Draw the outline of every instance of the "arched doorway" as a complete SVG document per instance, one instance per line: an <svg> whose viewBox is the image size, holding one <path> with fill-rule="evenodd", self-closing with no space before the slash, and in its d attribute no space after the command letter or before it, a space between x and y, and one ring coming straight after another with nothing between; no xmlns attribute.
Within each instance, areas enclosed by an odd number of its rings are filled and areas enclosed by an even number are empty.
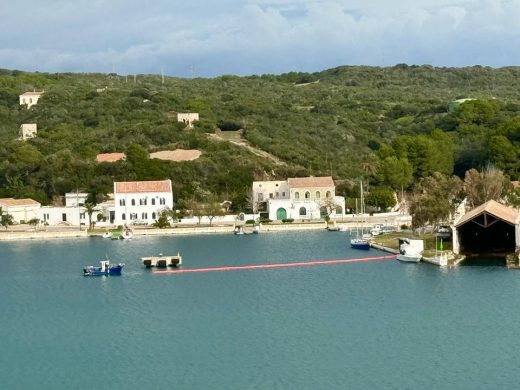
<svg viewBox="0 0 520 390"><path fill-rule="evenodd" d="M320 217L322 218L326 218L324 217L328 216L328 211L326 207L324 206L320 208Z"/></svg>
<svg viewBox="0 0 520 390"><path fill-rule="evenodd" d="M287 218L287 213L285 209L283 208L279 208L277 211L276 216L277 214L277 220L282 220Z"/></svg>

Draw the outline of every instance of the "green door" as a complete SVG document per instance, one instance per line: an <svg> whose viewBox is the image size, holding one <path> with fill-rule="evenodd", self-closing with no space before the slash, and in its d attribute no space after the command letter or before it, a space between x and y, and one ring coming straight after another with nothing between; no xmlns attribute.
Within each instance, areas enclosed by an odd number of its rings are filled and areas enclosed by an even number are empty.
<svg viewBox="0 0 520 390"><path fill-rule="evenodd" d="M277 211L277 220L282 220L287 218L287 214L285 209L283 208L279 208Z"/></svg>

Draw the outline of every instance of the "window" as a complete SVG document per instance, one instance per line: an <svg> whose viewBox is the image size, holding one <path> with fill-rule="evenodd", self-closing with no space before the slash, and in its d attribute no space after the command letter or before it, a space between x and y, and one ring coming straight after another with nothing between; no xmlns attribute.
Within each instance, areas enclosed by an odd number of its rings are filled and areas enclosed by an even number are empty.
<svg viewBox="0 0 520 390"><path fill-rule="evenodd" d="M286 193L284 192L282 192L282 197L285 197L286 195Z"/></svg>
<svg viewBox="0 0 520 390"><path fill-rule="evenodd" d="M137 218L137 213L131 213L130 216L130 220L138 219Z"/></svg>
<svg viewBox="0 0 520 390"><path fill-rule="evenodd" d="M301 216L305 216L306 214L306 209L305 207L301 207L299 210L299 215Z"/></svg>
<svg viewBox="0 0 520 390"><path fill-rule="evenodd" d="M126 220L126 216L125 213L122 213L122 220Z"/></svg>
<svg viewBox="0 0 520 390"><path fill-rule="evenodd" d="M80 213L80 219L85 219L85 213Z"/></svg>
<svg viewBox="0 0 520 390"><path fill-rule="evenodd" d="M147 220L148 218L147 217L147 213L143 212L142 214L142 218L143 220Z"/></svg>
<svg viewBox="0 0 520 390"><path fill-rule="evenodd" d="M139 204L142 205L147 205L147 200L146 198L142 198L139 200Z"/></svg>
<svg viewBox="0 0 520 390"><path fill-rule="evenodd" d="M310 192L308 191L306 192L305 193L305 199L310 199Z"/></svg>
<svg viewBox="0 0 520 390"><path fill-rule="evenodd" d="M154 211L152 214L152 219L156 220L154 219L156 219L156 214Z"/></svg>
<svg viewBox="0 0 520 390"><path fill-rule="evenodd" d="M279 192L276 192L276 198L279 198Z"/></svg>
<svg viewBox="0 0 520 390"><path fill-rule="evenodd" d="M135 206L135 199L132 199L131 201L131 205L134 206Z"/></svg>
<svg viewBox="0 0 520 390"><path fill-rule="evenodd" d="M66 222L67 221L67 217L66 213L62 213L62 221Z"/></svg>
<svg viewBox="0 0 520 390"><path fill-rule="evenodd" d="M160 198L160 205L165 205L165 198Z"/></svg>
<svg viewBox="0 0 520 390"><path fill-rule="evenodd" d="M331 193L332 192L328 191L326 193L326 198L331 198Z"/></svg>
<svg viewBox="0 0 520 390"><path fill-rule="evenodd" d="M155 205L155 198L152 198L151 200L151 204L154 205Z"/></svg>
<svg viewBox="0 0 520 390"><path fill-rule="evenodd" d="M125 206L125 200L124 199L120 199L120 203L119 201L120 206Z"/></svg>
<svg viewBox="0 0 520 390"><path fill-rule="evenodd" d="M321 198L321 194L320 191L316 191L315 197L316 199L320 199Z"/></svg>
<svg viewBox="0 0 520 390"><path fill-rule="evenodd" d="M270 193L269 196L270 199L274 198L273 197L273 193Z"/></svg>
<svg viewBox="0 0 520 390"><path fill-rule="evenodd" d="M299 200L300 195L299 192L295 192L295 200Z"/></svg>
<svg viewBox="0 0 520 390"><path fill-rule="evenodd" d="M262 202L263 200L263 193L258 193L257 196L259 202Z"/></svg>

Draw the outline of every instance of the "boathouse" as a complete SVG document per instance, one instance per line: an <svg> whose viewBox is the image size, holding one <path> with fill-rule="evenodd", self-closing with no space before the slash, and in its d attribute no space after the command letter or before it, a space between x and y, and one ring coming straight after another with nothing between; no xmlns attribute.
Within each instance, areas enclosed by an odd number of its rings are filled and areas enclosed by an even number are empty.
<svg viewBox="0 0 520 390"><path fill-rule="evenodd" d="M454 225L453 244L453 251L457 254L502 254L511 253L520 248L520 214L518 210L504 205L492 200L487 202L463 215Z"/></svg>

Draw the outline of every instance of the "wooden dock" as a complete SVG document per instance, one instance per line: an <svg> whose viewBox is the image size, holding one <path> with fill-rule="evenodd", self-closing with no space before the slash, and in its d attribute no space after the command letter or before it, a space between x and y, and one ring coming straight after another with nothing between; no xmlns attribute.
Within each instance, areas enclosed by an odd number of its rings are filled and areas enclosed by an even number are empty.
<svg viewBox="0 0 520 390"><path fill-rule="evenodd" d="M144 266L147 268L154 267L160 268L175 267L182 265L182 256L178 253L177 255L169 256L170 255L164 256L166 255L159 254L159 256L150 256L141 258Z"/></svg>

